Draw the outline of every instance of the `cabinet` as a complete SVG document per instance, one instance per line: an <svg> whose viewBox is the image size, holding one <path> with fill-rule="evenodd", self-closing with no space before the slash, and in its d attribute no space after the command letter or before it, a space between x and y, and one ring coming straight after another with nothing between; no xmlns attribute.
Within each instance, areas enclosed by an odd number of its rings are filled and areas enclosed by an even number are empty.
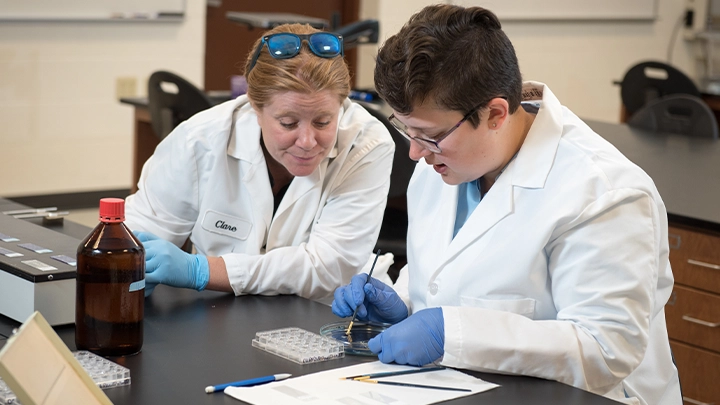
<svg viewBox="0 0 720 405"><path fill-rule="evenodd" d="M242 74L247 56L256 40L262 36L265 30L258 28L251 29L243 25L230 21L226 16L227 11L260 12L276 12L298 14L316 18L320 18L333 22L334 19L341 26L357 21L360 15L360 0L323 0L303 1L281 0L249 1L230 0L212 3L208 2L206 17L205 75L204 90L230 90L230 76ZM345 57L351 72L351 81L357 76L354 72L357 64L357 49L346 49Z"/></svg>
<svg viewBox="0 0 720 405"><path fill-rule="evenodd" d="M685 404L720 404L720 334L720 234L672 224L669 228L670 260L675 280L675 284L671 298L665 308L668 332L674 357L678 368Z"/></svg>

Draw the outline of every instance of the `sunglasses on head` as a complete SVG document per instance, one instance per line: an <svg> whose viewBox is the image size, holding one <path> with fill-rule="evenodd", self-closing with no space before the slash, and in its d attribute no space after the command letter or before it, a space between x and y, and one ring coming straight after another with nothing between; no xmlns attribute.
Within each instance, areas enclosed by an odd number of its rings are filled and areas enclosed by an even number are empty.
<svg viewBox="0 0 720 405"><path fill-rule="evenodd" d="M323 58L332 58L339 55L344 57L343 42L343 36L326 32L318 32L316 33L300 35L289 33L278 33L264 36L253 57L249 68L246 75L250 72L255 65L264 45L267 44L268 50L271 56L276 59L286 59L294 57L299 54L303 40L307 42L311 51L316 55Z"/></svg>

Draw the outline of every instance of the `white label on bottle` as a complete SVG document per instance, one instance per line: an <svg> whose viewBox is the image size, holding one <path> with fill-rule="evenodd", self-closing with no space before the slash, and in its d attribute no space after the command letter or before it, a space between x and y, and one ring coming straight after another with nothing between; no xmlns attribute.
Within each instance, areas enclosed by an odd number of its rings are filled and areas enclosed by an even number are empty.
<svg viewBox="0 0 720 405"><path fill-rule="evenodd" d="M22 261L22 263L30 266L42 271L48 271L57 270L57 268L38 260L25 260L27 261Z"/></svg>
<svg viewBox="0 0 720 405"><path fill-rule="evenodd" d="M129 292L132 292L141 290L145 288L145 279L142 280L138 281L137 281L130 284L129 288Z"/></svg>

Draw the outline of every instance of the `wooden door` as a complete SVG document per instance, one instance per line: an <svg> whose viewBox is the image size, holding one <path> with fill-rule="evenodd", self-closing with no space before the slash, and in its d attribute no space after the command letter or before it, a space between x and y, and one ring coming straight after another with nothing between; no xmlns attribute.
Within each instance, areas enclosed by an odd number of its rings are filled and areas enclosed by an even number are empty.
<svg viewBox="0 0 720 405"><path fill-rule="evenodd" d="M290 13L325 19L332 22L334 15L339 16L339 26L359 20L359 0L306 0L302 1L292 0L222 0L219 6L207 5L206 30L205 78L204 83L205 90L230 90L230 76L242 73L242 68L252 45L265 31L259 28L251 29L245 26L229 21L224 14L228 11L263 12L277 12ZM344 52L353 79L357 58L355 48Z"/></svg>

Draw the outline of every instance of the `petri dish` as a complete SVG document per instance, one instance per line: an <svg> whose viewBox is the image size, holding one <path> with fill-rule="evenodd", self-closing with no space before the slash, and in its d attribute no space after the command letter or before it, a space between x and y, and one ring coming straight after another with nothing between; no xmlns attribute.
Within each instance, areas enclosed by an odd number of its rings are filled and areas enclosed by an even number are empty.
<svg viewBox="0 0 720 405"><path fill-rule="evenodd" d="M373 356L377 356L369 350L367 343L369 340L378 335L391 326L392 324L357 321L357 319L354 323L349 337L345 333L349 324L349 320L326 324L320 328L320 335L334 339L342 343L346 354L350 355Z"/></svg>

